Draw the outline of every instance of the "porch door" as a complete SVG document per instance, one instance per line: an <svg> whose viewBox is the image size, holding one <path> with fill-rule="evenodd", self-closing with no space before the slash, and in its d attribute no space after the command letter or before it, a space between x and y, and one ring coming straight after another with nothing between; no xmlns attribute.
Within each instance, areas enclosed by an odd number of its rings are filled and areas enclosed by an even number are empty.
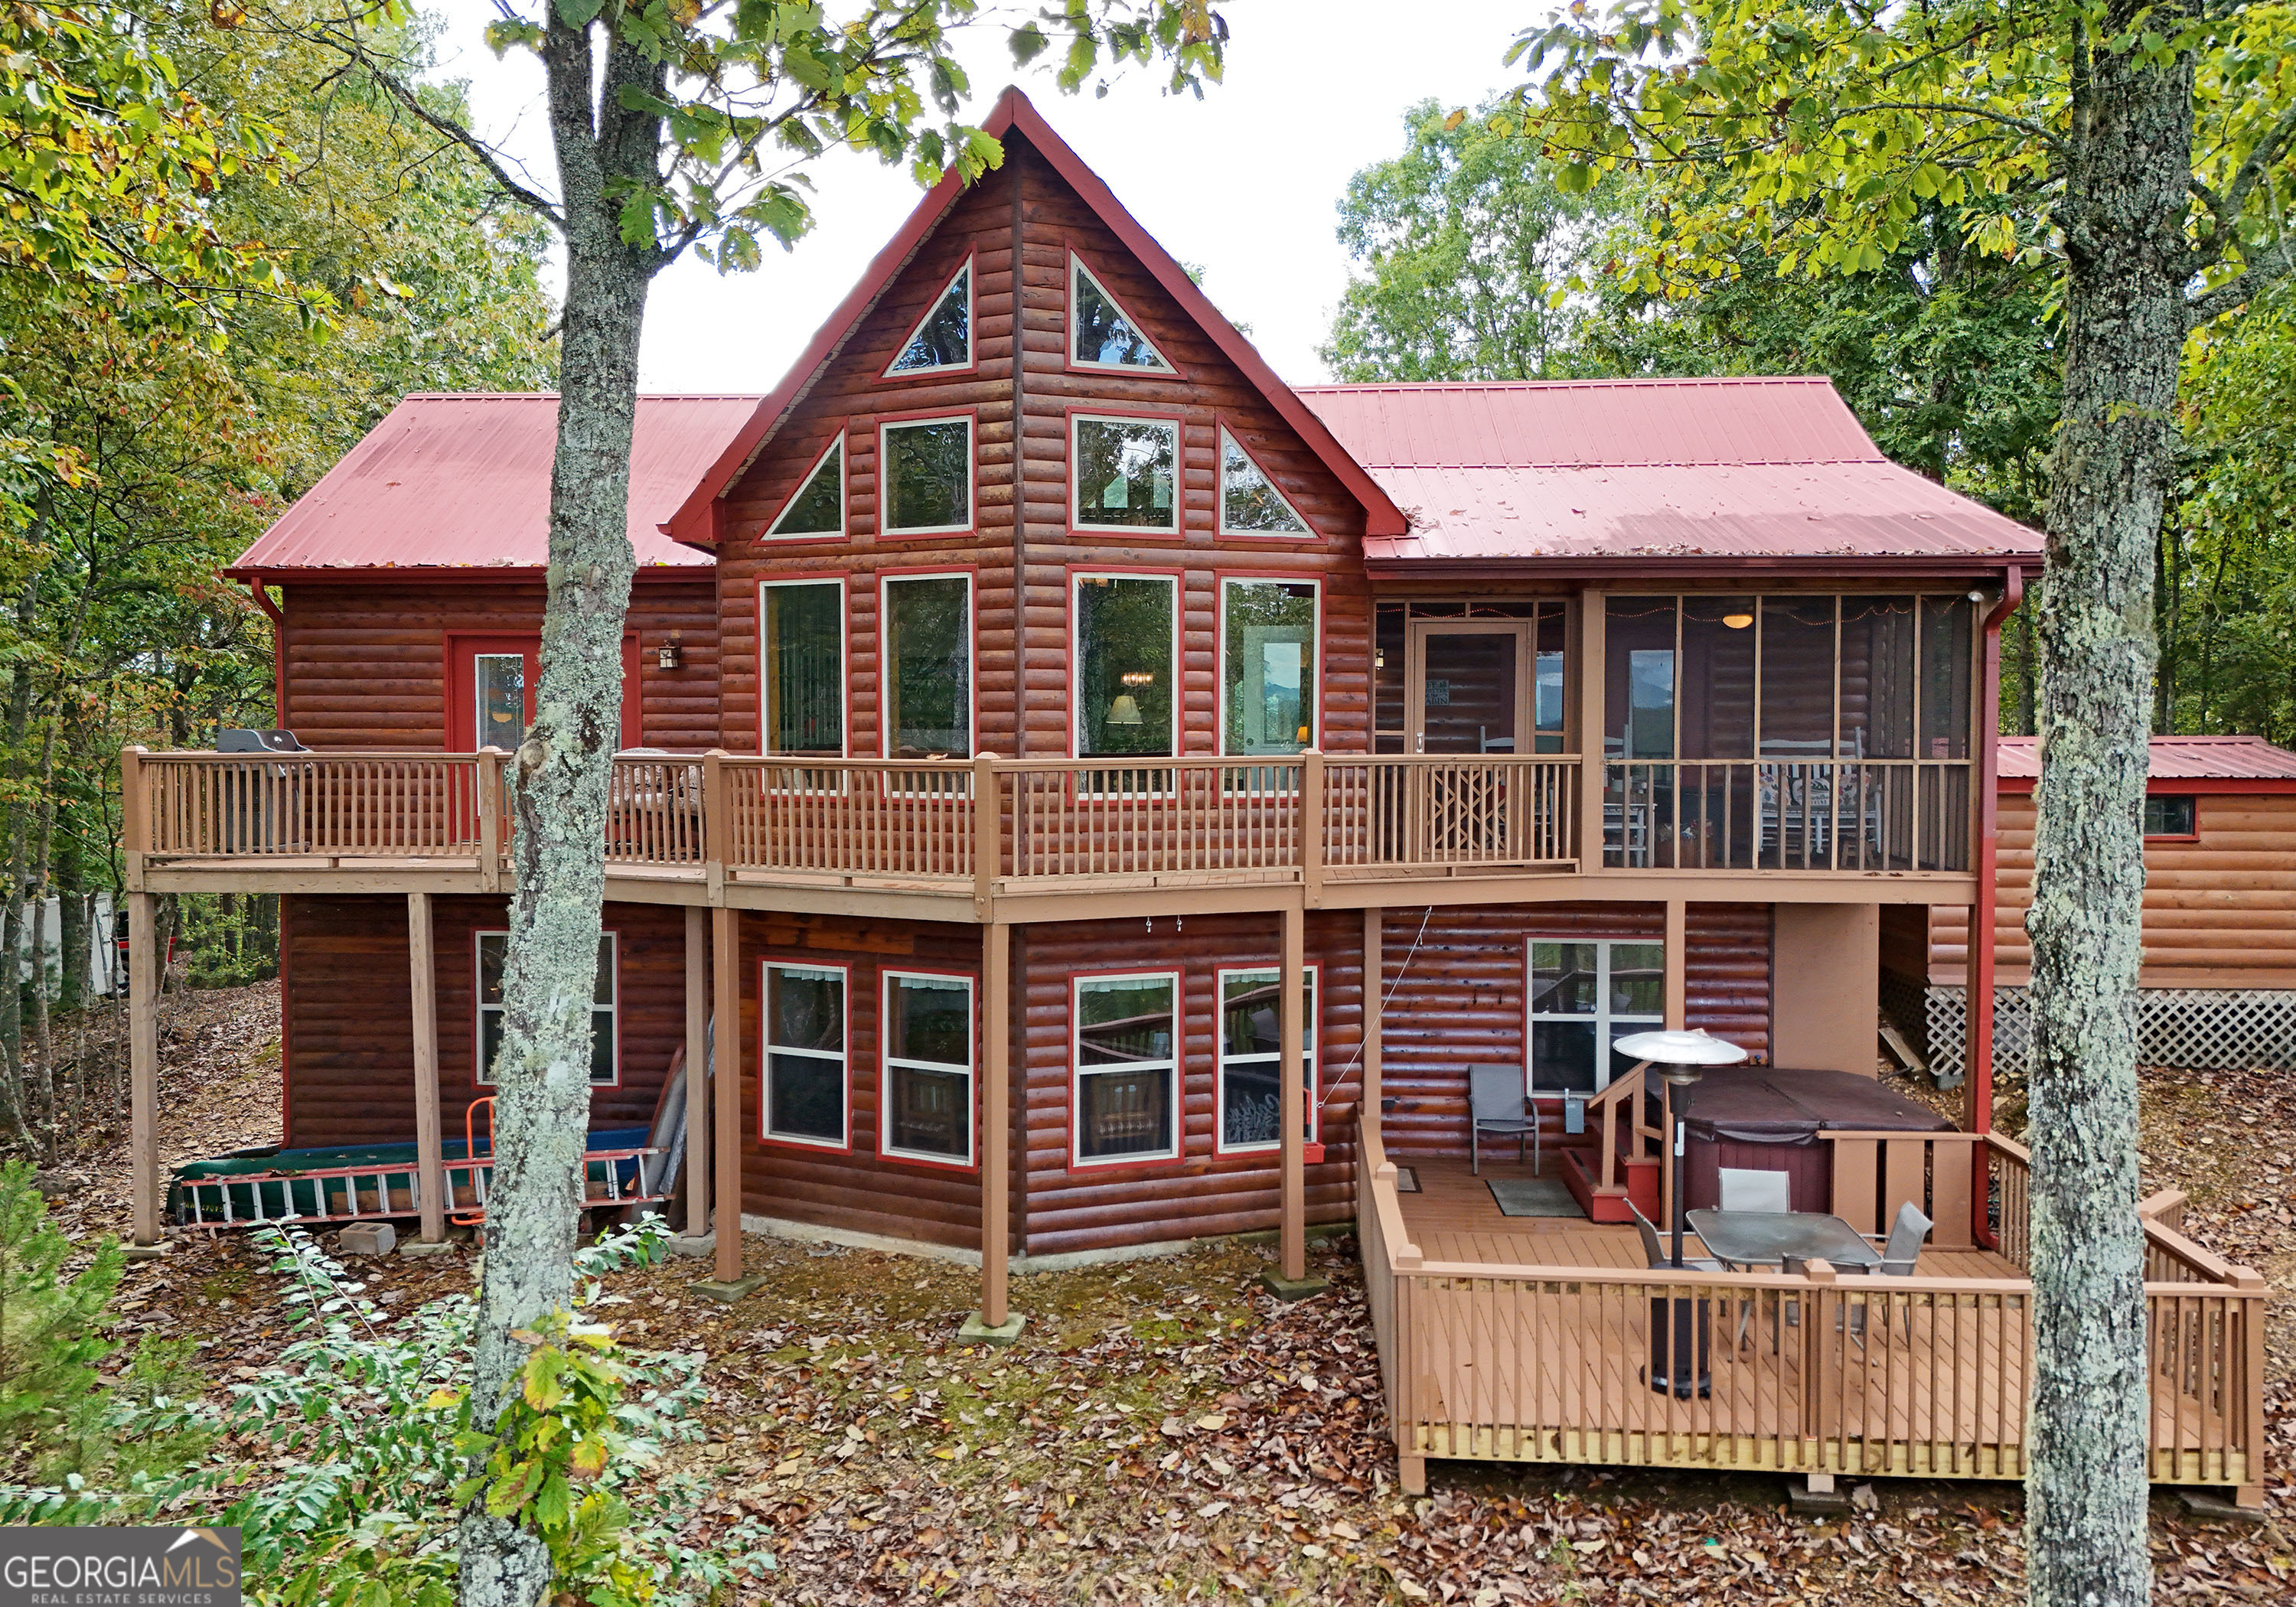
<svg viewBox="0 0 2296 1607"><path fill-rule="evenodd" d="M1483 758L1512 758L1531 752L1531 703L1527 675L1533 660L1530 622L1485 619L1413 622L1410 632L1406 701L1411 753L1464 762L1411 767L1407 814L1416 857L1440 863L1504 861L1519 857L1527 823L1520 818L1529 789L1509 783L1518 779L1472 762Z"/></svg>
<svg viewBox="0 0 2296 1607"><path fill-rule="evenodd" d="M455 634L448 638L447 745L448 751L471 752L487 745L514 752L533 719L539 679L540 635ZM623 652L624 696L620 710L619 743L627 750L640 742L639 699L632 695L641 686L637 634L627 634Z"/></svg>

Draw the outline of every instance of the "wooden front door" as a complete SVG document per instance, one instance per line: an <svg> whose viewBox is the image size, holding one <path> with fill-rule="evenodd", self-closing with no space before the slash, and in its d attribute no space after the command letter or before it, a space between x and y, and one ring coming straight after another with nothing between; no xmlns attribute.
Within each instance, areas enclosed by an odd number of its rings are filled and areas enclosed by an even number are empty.
<svg viewBox="0 0 2296 1607"><path fill-rule="evenodd" d="M1531 704L1528 677L1532 656L1529 622L1510 620L1418 621L1411 624L1406 693L1410 752L1452 756L1528 754L1530 750Z"/></svg>

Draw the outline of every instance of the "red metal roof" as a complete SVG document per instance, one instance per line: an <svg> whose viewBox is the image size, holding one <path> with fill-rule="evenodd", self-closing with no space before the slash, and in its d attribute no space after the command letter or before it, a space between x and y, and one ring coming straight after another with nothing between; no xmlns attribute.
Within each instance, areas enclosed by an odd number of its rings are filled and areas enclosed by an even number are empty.
<svg viewBox="0 0 2296 1607"><path fill-rule="evenodd" d="M2040 535L1884 457L1824 377L1324 386L1298 392L1411 518L1408 534L1365 540L1366 561L1377 573L1507 567L1529 560L1643 565L1653 561L1696 559L1953 563L1968 559L1980 567L2040 556Z"/></svg>
<svg viewBox="0 0 2296 1607"><path fill-rule="evenodd" d="M2155 735L2149 740L2148 778L2152 783L2187 781L2279 782L2296 787L2296 754L2252 735ZM1997 740L1997 773L2002 784L2013 791L2024 791L2040 775L2037 737L2005 734Z"/></svg>
<svg viewBox="0 0 2296 1607"><path fill-rule="evenodd" d="M1007 87L981 127L993 137L1016 132L1042 155L1127 247L1365 508L1368 531L1399 536L1406 521L1375 476L1367 474L1299 394L1279 379L1250 343L1203 295L1182 267L1119 202L1105 184L1054 130L1017 86ZM963 190L962 181L951 174L930 191L808 346L776 389L756 406L753 416L662 527L681 541L713 542L710 507L760 451L857 325L898 275Z"/></svg>
<svg viewBox="0 0 2296 1607"><path fill-rule="evenodd" d="M295 570L542 568L546 561L550 477L555 442L557 398L554 393L410 394L242 554L227 573L240 577ZM659 528L755 410L754 395L640 397L632 449L627 526L639 566L708 569L713 559L668 539Z"/></svg>

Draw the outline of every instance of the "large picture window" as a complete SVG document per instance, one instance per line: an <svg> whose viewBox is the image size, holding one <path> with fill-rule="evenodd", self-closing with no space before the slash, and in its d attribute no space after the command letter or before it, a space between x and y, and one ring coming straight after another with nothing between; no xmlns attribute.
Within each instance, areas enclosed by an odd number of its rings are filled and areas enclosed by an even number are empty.
<svg viewBox="0 0 2296 1607"><path fill-rule="evenodd" d="M1318 683L1318 588L1314 583L1228 578L1222 585L1222 752L1231 755L1294 754L1316 743L1316 693Z"/></svg>
<svg viewBox="0 0 2296 1607"><path fill-rule="evenodd" d="M1177 750L1177 701L1175 698L1177 582L1175 577L1117 574L1077 575L1072 598L1076 658L1070 685L1078 757L1171 757Z"/></svg>
<svg viewBox="0 0 2296 1607"><path fill-rule="evenodd" d="M762 583L760 588L762 695L761 705L761 745L765 754L824 758L843 758L846 742L844 641L845 587L840 580Z"/></svg>
<svg viewBox="0 0 2296 1607"><path fill-rule="evenodd" d="M503 1042L504 1028L504 980L508 934L505 931L477 932L477 1062L474 1080L480 1086L494 1086L493 1069ZM618 947L616 934L604 931L600 938L594 993L590 1079L593 1086L613 1086L619 1084L618 980Z"/></svg>
<svg viewBox="0 0 2296 1607"><path fill-rule="evenodd" d="M1611 1047L1617 1037L1664 1025L1664 945L1628 940L1533 940L1529 944L1529 1093L1552 1097L1568 1091L1595 1093L1634 1063Z"/></svg>
<svg viewBox="0 0 2296 1607"><path fill-rule="evenodd" d="M973 1139L973 982L966 977L888 971L883 975L882 1150L889 1155L964 1165L972 1163Z"/></svg>
<svg viewBox="0 0 2296 1607"><path fill-rule="evenodd" d="M849 1095L846 997L848 976L845 968L767 963L762 968L764 1093L760 1120L764 1138L842 1150L848 1144Z"/></svg>
<svg viewBox="0 0 2296 1607"><path fill-rule="evenodd" d="M1271 968L1219 972L1221 1042L1218 1079L1219 1147L1224 1152L1274 1150L1279 1147L1281 1127L1281 1012L1280 970ZM1317 1133L1316 1014L1317 969L1309 965L1304 972L1302 1055L1305 1113L1303 1140L1312 1144Z"/></svg>
<svg viewBox="0 0 2296 1607"><path fill-rule="evenodd" d="M1072 523L1079 529L1107 529L1170 534L1179 531L1179 501L1176 490L1181 427L1176 420L1079 414L1071 417Z"/></svg>
<svg viewBox="0 0 2296 1607"><path fill-rule="evenodd" d="M882 531L890 535L910 536L966 531L972 527L972 422L969 415L893 422L881 426L880 473Z"/></svg>
<svg viewBox="0 0 2296 1607"><path fill-rule="evenodd" d="M964 575L887 576L882 582L883 648L886 668L884 728L887 757L900 758L969 758L972 753L972 613L971 578Z"/></svg>
<svg viewBox="0 0 2296 1607"><path fill-rule="evenodd" d="M1177 972L1078 979L1074 986L1073 1139L1076 1161L1086 1165L1176 1158L1179 1152L1177 1120L1180 980Z"/></svg>

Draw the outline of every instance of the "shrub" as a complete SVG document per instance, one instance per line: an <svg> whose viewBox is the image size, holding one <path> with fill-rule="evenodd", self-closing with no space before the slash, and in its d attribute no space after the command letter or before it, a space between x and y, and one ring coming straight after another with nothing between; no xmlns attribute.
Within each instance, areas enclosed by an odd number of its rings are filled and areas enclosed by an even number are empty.
<svg viewBox="0 0 2296 1607"><path fill-rule="evenodd" d="M55 1478L80 1471L102 1448L85 1407L95 1389L97 1364L113 1349L98 1326L124 1268L124 1252L115 1239L102 1241L88 1265L70 1278L63 1272L75 1246L51 1221L28 1162L0 1164L0 1443L17 1447L37 1477Z"/></svg>

